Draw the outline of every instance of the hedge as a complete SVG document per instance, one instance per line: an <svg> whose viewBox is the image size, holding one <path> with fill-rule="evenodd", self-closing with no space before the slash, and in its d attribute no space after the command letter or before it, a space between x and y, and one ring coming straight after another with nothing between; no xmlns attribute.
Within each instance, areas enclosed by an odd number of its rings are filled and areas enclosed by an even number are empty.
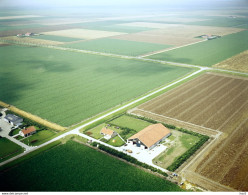
<svg viewBox="0 0 248 195"><path fill-rule="evenodd" d="M91 145L95 147L98 145L98 147L99 149L104 151L112 155L116 156L125 160L132 163L142 167L150 170L154 172L156 172L166 177L168 176L168 174L164 172L159 169L155 168L154 167L141 162L136 159L135 158L128 155L122 152L120 152L116 150L106 146L98 143L93 141Z"/></svg>

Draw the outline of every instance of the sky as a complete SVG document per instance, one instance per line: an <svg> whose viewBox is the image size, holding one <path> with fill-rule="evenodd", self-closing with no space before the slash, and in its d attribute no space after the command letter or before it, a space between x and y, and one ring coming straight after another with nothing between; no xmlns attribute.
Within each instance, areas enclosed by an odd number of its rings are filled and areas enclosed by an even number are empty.
<svg viewBox="0 0 248 195"><path fill-rule="evenodd" d="M0 6L4 7L7 6L26 6L30 7L39 6L72 6L142 6L161 5L174 6L207 5L211 6L212 5L218 4L229 3L237 4L241 2L247 2L247 0L0 0Z"/></svg>

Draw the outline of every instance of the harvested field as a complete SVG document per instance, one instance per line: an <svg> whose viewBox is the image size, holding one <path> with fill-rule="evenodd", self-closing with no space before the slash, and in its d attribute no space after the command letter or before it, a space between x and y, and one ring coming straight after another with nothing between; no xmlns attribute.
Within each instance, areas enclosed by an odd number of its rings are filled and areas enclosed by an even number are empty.
<svg viewBox="0 0 248 195"><path fill-rule="evenodd" d="M214 144L204 155L200 156L188 167L183 170L187 179L187 174L192 176L192 172L196 172L195 176L200 174L201 179L205 177L205 181L209 186L201 183L196 179L193 181L207 189L215 183L216 185L221 184L217 190L225 190L222 185L241 191L247 191L248 176L247 162L248 164L248 134L247 130L248 126L248 79L233 76L233 77L217 74L207 73L158 97L139 106L133 113L171 124L178 125L185 128L190 128L198 132L205 133L215 138ZM217 134L213 134L214 130Z"/></svg>
<svg viewBox="0 0 248 195"><path fill-rule="evenodd" d="M227 69L231 70L235 70L239 71L248 72L248 50L230 58L215 65L212 67Z"/></svg>
<svg viewBox="0 0 248 195"><path fill-rule="evenodd" d="M7 37L3 37L1 38L2 40L11 41L23 43L27 44L31 44L46 45L58 45L63 44L63 42L48 40L43 39L39 39L27 37L20 38L15 36L11 36Z"/></svg>
<svg viewBox="0 0 248 195"><path fill-rule="evenodd" d="M43 16L35 15L23 15L19 16L6 16L0 17L0 20L15 19L26 18L30 18L41 17Z"/></svg>
<svg viewBox="0 0 248 195"><path fill-rule="evenodd" d="M132 26L143 27L157 28L159 29L130 34L122 35L114 37L115 38L127 40L144 42L155 43L165 44L179 46L191 43L197 42L200 40L194 37L196 37L200 35L210 34L219 35L221 36L242 31L244 29L238 28L215 27L205 26L188 25L178 24L171 24L155 23L135 22L137 23L132 23L120 24L123 25L128 25Z"/></svg>
<svg viewBox="0 0 248 195"><path fill-rule="evenodd" d="M196 22L209 20L210 19L196 18L183 17L179 17L167 16L169 17L164 17L153 19L154 18L148 19L146 19L146 21L157 22L163 22L167 23L165 22L176 23L181 23Z"/></svg>
<svg viewBox="0 0 248 195"><path fill-rule="evenodd" d="M44 32L41 34L51 35L67 37L83 39L96 39L98 38L109 37L123 34L127 34L125 33L118 32L102 31L97 30L79 29L69 29L65 30L53 31L48 32Z"/></svg>

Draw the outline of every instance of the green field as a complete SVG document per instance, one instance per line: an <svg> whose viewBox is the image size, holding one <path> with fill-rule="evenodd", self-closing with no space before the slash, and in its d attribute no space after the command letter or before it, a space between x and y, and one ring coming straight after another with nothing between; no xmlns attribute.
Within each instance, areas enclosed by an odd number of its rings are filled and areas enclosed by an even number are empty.
<svg viewBox="0 0 248 195"><path fill-rule="evenodd" d="M39 145L43 143L53 136L53 135L57 134L50 130L41 130L43 131L39 131L31 136L27 137L21 141L27 145L35 146ZM36 140L38 141L35 141Z"/></svg>
<svg viewBox="0 0 248 195"><path fill-rule="evenodd" d="M68 126L79 122L89 117L97 114L145 93L155 88L170 82L190 72L192 69L135 60L129 60L102 56L44 48L34 47L7 46L0 48L1 67L0 72L0 100L16 106L19 108L64 126Z"/></svg>
<svg viewBox="0 0 248 195"><path fill-rule="evenodd" d="M203 42L196 44L177 49L162 53L150 56L149 58L175 62L191 64L206 66L211 66L226 59L238 54L248 49L248 31L241 31L241 32L221 37L221 38Z"/></svg>
<svg viewBox="0 0 248 195"><path fill-rule="evenodd" d="M160 50L171 47L170 45L166 45L149 43L137 42L133 41L121 40L108 38L104 38L102 39L92 40L81 42L69 44L65 44L64 47L87 50L101 52L117 54L124 55L135 56L155 51Z"/></svg>
<svg viewBox="0 0 248 195"><path fill-rule="evenodd" d="M19 165L7 171L0 173L0 190L3 191L182 191L179 187L159 177L153 175L135 167L97 151L93 149L75 142L69 141L67 143L54 148L46 152L42 153Z"/></svg>
<svg viewBox="0 0 248 195"><path fill-rule="evenodd" d="M23 152L25 150L22 147L9 140L8 139L3 137L4 138L0 138L0 149L1 147L0 154L0 162L4 161L14 156Z"/></svg>
<svg viewBox="0 0 248 195"><path fill-rule="evenodd" d="M119 147L125 144L125 142L118 136L116 136L108 140L108 142L106 142L106 143L116 147Z"/></svg>
<svg viewBox="0 0 248 195"><path fill-rule="evenodd" d="M148 122L143 120L139 119L126 115L122 115L122 116L115 119L111 121L111 124L118 125L116 126L122 127L126 127L134 130L138 132L139 131L152 124Z"/></svg>
<svg viewBox="0 0 248 195"><path fill-rule="evenodd" d="M48 40L62 42L70 42L74 41L83 40L81 39L73 38L60 36L46 35L41 35L39 36L34 36L31 38L46 40Z"/></svg>

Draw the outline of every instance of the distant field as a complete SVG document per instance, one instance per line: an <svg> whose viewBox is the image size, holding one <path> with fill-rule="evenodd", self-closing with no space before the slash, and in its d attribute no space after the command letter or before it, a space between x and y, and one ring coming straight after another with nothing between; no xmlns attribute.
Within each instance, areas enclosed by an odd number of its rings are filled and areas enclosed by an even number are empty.
<svg viewBox="0 0 248 195"><path fill-rule="evenodd" d="M144 27L126 26L120 24L127 22L125 21L113 21L109 20L111 21L107 21L91 22L85 23L73 24L76 26L81 27L86 29L97 30L111 31L118 32L132 33L144 31L151 30L154 28Z"/></svg>
<svg viewBox="0 0 248 195"><path fill-rule="evenodd" d="M118 54L126 55L135 56L155 51L160 50L171 47L170 45L166 45L150 43L145 43L133 41L120 40L116 39L104 38L106 39L101 39L86 41L77 43L69 44L65 44L64 47L68 47L72 48L88 50L102 52Z"/></svg>
<svg viewBox="0 0 248 195"><path fill-rule="evenodd" d="M243 51L248 49L248 31L241 31L241 32L225 36L218 39L210 40L212 41L207 41L192 45L162 53L151 56L148 58L163 60L183 63L199 65L206 66L211 66L226 59L238 54Z"/></svg>
<svg viewBox="0 0 248 195"><path fill-rule="evenodd" d="M42 35L38 36L34 36L31 38L46 40L48 40L62 42L69 42L81 40L83 39L80 39L68 37L57 36L49 35Z"/></svg>
<svg viewBox="0 0 248 195"><path fill-rule="evenodd" d="M143 94L151 90L174 80L188 73L192 69L163 65L155 63L121 59L94 55L44 48L32 47L8 46L6 47L0 47L0 57L2 61L0 72L0 100L13 105L23 110L64 126L69 126L106 110L121 103Z"/></svg>
<svg viewBox="0 0 248 195"><path fill-rule="evenodd" d="M1 191L109 191L182 191L177 185L132 166L88 147L72 141L70 141L65 144L52 149L37 156L5 172L0 173L0 187Z"/></svg>
<svg viewBox="0 0 248 195"><path fill-rule="evenodd" d="M210 16L209 15L208 20L202 21L189 22L188 24L193 25L212 26L223 27L231 27L240 28L244 28L243 26L248 24L248 18L242 18L240 17L232 18L228 16Z"/></svg>
<svg viewBox="0 0 248 195"><path fill-rule="evenodd" d="M124 26L143 27L148 27L150 26L158 29L147 31L135 33L116 36L114 38L125 40L145 42L152 43L157 43L171 45L179 46L188 44L200 41L202 39L196 39L195 36L206 35L221 35L221 36L242 31L242 29L238 28L215 27L209 26L188 25L182 24L170 24L162 23L142 22L135 22L131 23L125 23L120 25Z"/></svg>
<svg viewBox="0 0 248 195"><path fill-rule="evenodd" d="M118 32L104 31L96 30L82 29L76 28L74 29L70 29L54 31L44 32L42 34L58 36L74 38L83 39L94 39L108 37L114 36L122 34L124 34L126 33Z"/></svg>
<svg viewBox="0 0 248 195"><path fill-rule="evenodd" d="M23 152L25 150L22 147L11 141L6 138L0 138L0 149L1 147L0 154L0 162L4 161L14 156Z"/></svg>

